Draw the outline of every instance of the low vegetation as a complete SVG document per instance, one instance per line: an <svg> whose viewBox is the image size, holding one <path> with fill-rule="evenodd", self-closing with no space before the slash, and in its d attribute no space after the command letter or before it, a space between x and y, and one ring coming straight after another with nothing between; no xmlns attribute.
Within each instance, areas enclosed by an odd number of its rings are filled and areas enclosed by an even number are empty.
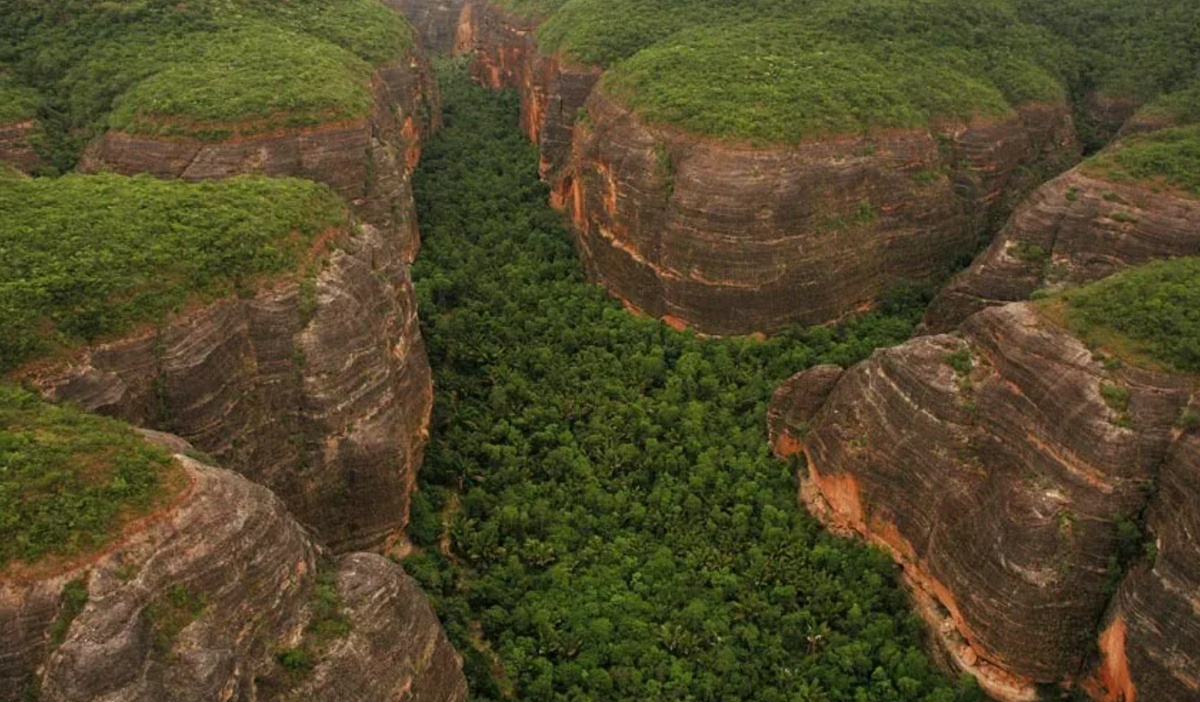
<svg viewBox="0 0 1200 702"><path fill-rule="evenodd" d="M1176 258L1139 267L1075 290L1071 290L1041 303L1087 341L1100 345L1109 353L1136 365L1158 366L1178 372L1193 374L1200 373L1200 258ZM1104 395L1111 404L1112 392Z"/></svg>
<svg viewBox="0 0 1200 702"><path fill-rule="evenodd" d="M600 700L915 700L944 702L982 699L972 680L956 685L943 678L921 649L921 630L885 554L830 536L797 507L793 467L770 457L765 434L765 408L774 388L791 373L819 362L852 363L911 334L926 298L912 290L898 291L876 311L839 328L792 329L768 341L703 339L627 313L599 287L586 284L560 216L547 206L547 188L537 178L538 156L518 130L516 95L487 93L448 68L441 73L446 128L427 145L414 183L424 242L414 270L427 344L438 387L431 440L412 511L410 533L420 548L404 564L421 582L464 660L474 700Z"/></svg>
<svg viewBox="0 0 1200 702"><path fill-rule="evenodd" d="M1143 184L1155 189L1168 190L1187 197L1200 199L1200 123L1189 126L1170 128L1148 133L1138 134L1123 138L1118 143L1090 158L1084 165L1085 173L1114 182Z"/></svg>
<svg viewBox="0 0 1200 702"><path fill-rule="evenodd" d="M0 178L0 255L4 260L0 273L0 374L37 356L127 331L141 324L154 324L193 301L253 291L263 280L283 275L300 275L316 236L346 225L349 217L341 200L324 186L301 180L241 177L219 182L195 184L141 177L69 175L58 179L28 179L10 176Z"/></svg>
<svg viewBox="0 0 1200 702"><path fill-rule="evenodd" d="M214 127L213 122L236 123L242 133L366 114L370 106L370 67L401 58L412 44L411 30L399 15L375 0L238 0L198 0L182 3L171 0L119 0L111 3L86 0L51 0L36 3L10 1L3 4L4 23L0 24L0 64L10 64L12 79L39 92L38 111L44 131L36 146L52 172L72 169L86 142L109 126L136 132L173 133L208 139L226 137L230 131Z"/></svg>
<svg viewBox="0 0 1200 702"><path fill-rule="evenodd" d="M50 405L26 390L0 384L0 571L14 560L29 564L48 556L68 558L102 547L123 523L152 509L164 497L172 472L178 470L167 452L150 445L128 425L66 407ZM68 592L67 619L57 637L60 641L70 620L86 600L86 588L81 601L75 589Z"/></svg>
<svg viewBox="0 0 1200 702"><path fill-rule="evenodd" d="M25 121L35 117L40 100L37 92L30 88L20 85L0 64L0 126L15 122Z"/></svg>

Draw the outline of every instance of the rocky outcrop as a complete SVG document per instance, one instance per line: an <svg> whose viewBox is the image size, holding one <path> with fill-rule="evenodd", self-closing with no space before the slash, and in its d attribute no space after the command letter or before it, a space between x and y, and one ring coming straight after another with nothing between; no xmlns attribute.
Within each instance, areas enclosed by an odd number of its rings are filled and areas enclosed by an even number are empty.
<svg viewBox="0 0 1200 702"><path fill-rule="evenodd" d="M466 0L384 0L384 3L403 14L415 31L423 48L429 51L450 55L454 48L459 18Z"/></svg>
<svg viewBox="0 0 1200 702"><path fill-rule="evenodd" d="M32 147L32 140L37 124L32 120L28 120L14 123L0 124L0 163L8 164L26 173L30 173L41 163L40 158Z"/></svg>
<svg viewBox="0 0 1200 702"><path fill-rule="evenodd" d="M438 122L437 92L425 61L414 57L379 70L374 81L375 107L369 119L215 142L149 137L110 132L90 145L83 167L197 180L222 178L244 173L302 177L323 182L348 199L364 224L315 253L324 260L315 280L291 281L246 298L221 300L150 331L84 350L68 363L37 368L25 374L51 399L72 401L85 408L184 436L231 468L277 492L298 518L336 550L375 547L396 534L407 524L409 498L422 457L432 399L432 379L420 333L409 267L420 245L410 183L424 134Z"/></svg>
<svg viewBox="0 0 1200 702"><path fill-rule="evenodd" d="M314 528L323 541L339 551L377 545L406 525L409 497L422 456L432 398L431 375L419 330L405 242L416 238L363 225L352 234L330 242L315 280L282 282L251 296L220 300L141 334L87 348L66 363L41 364L22 374L52 401L70 401L84 408L183 436L233 469L274 490L302 522Z"/></svg>
<svg viewBox="0 0 1200 702"><path fill-rule="evenodd" d="M984 120L927 131L894 132L764 148L721 142L647 125L595 88L600 69L572 65L537 50L532 21L516 17L483 1L467 4L460 23L457 52L473 52L472 72L486 86L515 88L521 95L521 127L542 152L541 175L552 187L554 204L571 212L587 273L632 309L707 333L732 334L774 330L790 322L817 323L840 319L871 304L878 295L899 282L933 278L973 251L1017 194L1036 185L1027 166L1073 160L1076 149L1067 105L1029 105L1007 120Z"/></svg>
<svg viewBox="0 0 1200 702"><path fill-rule="evenodd" d="M986 252L941 290L926 314L924 325L931 333L949 330L981 308L1027 299L1036 289L1089 282L1155 259L1200 254L1200 201L1133 183L1113 183L1088 175L1082 165L1043 185L1020 206Z"/></svg>
<svg viewBox="0 0 1200 702"><path fill-rule="evenodd" d="M440 702L466 700L466 688L458 660L427 601L400 567L379 556L355 553L331 561L269 491L232 473L177 454L189 483L171 505L120 536L103 552L50 573L33 571L0 581L0 700L84 701L337 700L406 700ZM324 569L332 569L340 614L349 625L349 632L320 643L305 642L319 613L314 592ZM288 670L279 661L279 653L311 645L309 665ZM64 589L76 591L69 605ZM187 445L168 439L176 451Z"/></svg>
<svg viewBox="0 0 1200 702"><path fill-rule="evenodd" d="M1198 508L1190 491L1200 470L1191 435L1181 439L1177 421L1196 393L1188 379L1107 363L1027 303L987 309L967 319L957 335L925 336L883 351L843 373L824 367L804 372L782 387L771 402L770 431L776 454L801 457L801 499L823 522L839 532L857 534L887 550L898 563L947 660L977 676L989 693L1002 700L1037 700L1039 684L1077 685L1087 674L1098 641L1102 650L1126 652L1110 678L1149 692L1137 699L1200 700L1186 685L1197 676L1194 657L1175 644L1176 629L1188 639L1200 624L1199 610L1184 605L1194 588L1200 561L1187 519L1167 526L1161 521ZM1135 566L1107 615L1114 579L1120 577L1118 533L1145 513L1162 549L1152 567ZM1097 635L1105 621L1124 633L1123 646ZM1140 582L1148 578L1166 584L1155 587ZM1118 700L1110 685L1101 695ZM1182 691L1160 696L1149 690Z"/></svg>
<svg viewBox="0 0 1200 702"><path fill-rule="evenodd" d="M360 217L382 229L405 225L412 208L409 175L419 159L422 138L436 125L440 111L435 83L426 60L415 55L378 69L373 80L374 109L363 119L242 136L216 141L107 131L87 148L79 168L86 173L104 170L128 175L144 173L193 181L218 179L246 173L304 178L324 183L355 205ZM212 125L237 133L244 125ZM417 241L405 244L411 256L415 254ZM415 234L415 227L401 227Z"/></svg>

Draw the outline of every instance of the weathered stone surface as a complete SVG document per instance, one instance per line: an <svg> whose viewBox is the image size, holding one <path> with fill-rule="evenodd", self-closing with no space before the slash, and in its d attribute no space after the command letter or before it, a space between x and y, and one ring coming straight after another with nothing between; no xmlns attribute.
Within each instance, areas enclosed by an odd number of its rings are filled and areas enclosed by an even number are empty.
<svg viewBox="0 0 1200 702"><path fill-rule="evenodd" d="M278 699L449 702L467 699L459 663L424 597L401 569L381 557L364 554L347 555L336 563L338 588L353 632L328 647L303 685L289 683L274 658L279 649L296 644L313 615L309 602L321 558L320 548L268 490L231 473L177 454L191 483L172 505L124 535L101 554L51 574L0 581L0 700L40 699L44 702L144 702ZM72 580L83 580L89 593L86 606L52 642L51 631L61 612L63 587Z"/></svg>
<svg viewBox="0 0 1200 702"><path fill-rule="evenodd" d="M648 126L594 89L600 70L566 64L558 57L538 53L533 23L478 0L465 5L456 50L473 53L473 75L488 86L516 88L521 95L523 130L541 148L541 174L552 186L554 204L571 212L581 256L589 275L635 310L707 333L726 334L772 331L784 324L829 322L859 311L896 283L936 277L973 250L1017 196L1036 185L1028 166L1073 160L1077 148L1067 105L1030 105L1008 119L940 126L936 131L891 132L872 136L832 139L788 147L757 148L695 137L675 130Z"/></svg>
<svg viewBox="0 0 1200 702"><path fill-rule="evenodd" d="M376 545L406 525L409 497L422 456L432 398L432 380L419 329L403 234L387 235L367 224L328 255L310 297L297 282L285 282L246 299L224 299L145 333L85 349L67 363L32 369L26 375L49 400L73 402L84 408L183 436L233 469L271 488L328 544L339 551Z"/></svg>
<svg viewBox="0 0 1200 702"><path fill-rule="evenodd" d="M459 18L466 0L383 0L385 4L403 14L415 30L421 44L426 50L448 55L454 50Z"/></svg>
<svg viewBox="0 0 1200 702"><path fill-rule="evenodd" d="M217 179L248 173L305 178L324 183L356 206L356 212L367 221L383 229L402 225L412 203L408 175L419 159L422 137L436 125L440 111L435 81L426 60L415 55L378 69L373 81L374 109L369 118L213 141L130 134L110 130L89 145L79 166L84 173L105 170L123 174L149 173L161 177L176 177L194 181ZM417 241L406 244L412 257L416 253ZM414 226L406 229L415 234Z"/></svg>
<svg viewBox="0 0 1200 702"><path fill-rule="evenodd" d="M4 163L27 173L31 172L41 163L40 158L31 146L31 142L35 128L35 121L30 120L16 123L0 124L0 163Z"/></svg>
<svg viewBox="0 0 1200 702"><path fill-rule="evenodd" d="M939 293L927 313L923 324L929 332L946 331L984 307L1027 299L1035 289L1090 282L1155 259L1200 254L1200 201L1132 184L1113 183L1088 176L1078 167L1043 185L1018 208L991 246Z"/></svg>
<svg viewBox="0 0 1200 702"><path fill-rule="evenodd" d="M1165 461L1179 455L1175 422L1195 391L1186 379L1125 367L1110 371L1074 336L1046 321L1027 303L991 308L970 317L957 335L926 336L880 352L842 374L830 392L832 373L818 368L796 377L771 403L773 448L781 456L803 455L801 498L813 513L838 532L854 532L888 550L898 562L947 659L976 675L991 694L1003 700L1036 700L1038 683L1075 683L1085 673L1109 599L1110 558L1116 554L1116 523L1141 513ZM1108 383L1129 390L1128 411L1112 409L1100 393ZM1158 643L1145 636L1146 645L1162 653ZM1191 570L1200 564L1185 554ZM817 397L829 398L815 410Z"/></svg>

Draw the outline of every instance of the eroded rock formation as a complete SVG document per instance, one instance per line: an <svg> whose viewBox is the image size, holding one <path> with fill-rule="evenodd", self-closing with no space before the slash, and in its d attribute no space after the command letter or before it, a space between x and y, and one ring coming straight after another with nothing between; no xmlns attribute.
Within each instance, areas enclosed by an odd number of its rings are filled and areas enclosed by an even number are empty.
<svg viewBox="0 0 1200 702"><path fill-rule="evenodd" d="M981 308L1027 299L1036 289L1089 282L1155 259L1200 254L1200 201L1153 189L1140 184L1110 182L1088 175L1083 167L1077 167L1042 186L1019 207L989 248L940 292L925 317L925 327L932 332L947 331Z"/></svg>
<svg viewBox="0 0 1200 702"><path fill-rule="evenodd" d="M1030 302L987 309L967 319L958 334L919 337L843 372L825 366L802 373L780 388L771 405L770 430L776 454L801 457L802 501L833 530L858 534L893 554L948 659L972 674L999 700L1037 700L1039 684L1079 684L1089 673L1097 643L1109 654L1104 682L1092 685L1097 698L1120 700L1119 686L1143 690L1136 700L1200 700L1197 662L1189 644L1200 623L1194 599L1200 556L1182 513L1196 511L1195 479L1200 473L1194 428L1186 435L1176 424L1185 407L1198 400L1189 379L1106 363L1072 335L1044 319ZM1152 564L1136 564L1111 606L1120 522L1134 521L1148 509L1148 527L1158 538L1160 550ZM1127 404L1105 399L1127 394Z"/></svg>
<svg viewBox="0 0 1200 702"><path fill-rule="evenodd" d="M443 54L450 54L454 48L459 18L466 0L383 0L386 4L404 15L417 34L421 44L426 50Z"/></svg>
<svg viewBox="0 0 1200 702"><path fill-rule="evenodd" d="M315 528L321 540L339 550L373 546L406 525L409 497L422 456L432 398L432 381L419 330L404 238L365 225L334 243L314 281L284 282L246 298L227 298L182 316L155 330L85 349L68 362L37 366L24 374L49 400L74 402L82 408L181 435L232 468L275 491L302 522Z"/></svg>
<svg viewBox="0 0 1200 702"><path fill-rule="evenodd" d="M358 553L330 559L269 491L228 471L203 464L179 453L188 484L170 506L129 529L101 554L48 572L29 571L0 581L0 700L159 702L163 700L411 700L423 702L457 702L466 699L466 687L458 659L422 593L401 568L380 556ZM311 640L310 626L320 614L313 603L319 570L333 569L332 578L349 633L318 643ZM279 661L279 652L307 647L310 659L305 670L287 670ZM64 601L64 588L71 582L86 588L86 602L74 612ZM187 445L174 437L155 437L181 452Z"/></svg>
<svg viewBox="0 0 1200 702"><path fill-rule="evenodd" d="M35 129L35 122L30 120L13 123L0 124L0 163L5 163L27 173L32 172L40 163L40 159L31 144Z"/></svg>
<svg viewBox="0 0 1200 702"><path fill-rule="evenodd" d="M523 130L542 150L541 175L552 185L554 204L571 212L580 251L589 274L633 309L708 333L729 334L773 330L788 322L816 323L839 319L862 308L895 283L935 277L976 247L990 227L1034 181L1035 175L1020 167L1073 160L1076 149L1069 109L1065 104L1027 106L1009 118L943 126L931 131L894 132L764 148L699 138L673 129L648 126L594 87L601 71L537 52L532 23L478 0L464 7L457 44L458 52L473 52L472 71L485 85L516 88L521 96Z"/></svg>

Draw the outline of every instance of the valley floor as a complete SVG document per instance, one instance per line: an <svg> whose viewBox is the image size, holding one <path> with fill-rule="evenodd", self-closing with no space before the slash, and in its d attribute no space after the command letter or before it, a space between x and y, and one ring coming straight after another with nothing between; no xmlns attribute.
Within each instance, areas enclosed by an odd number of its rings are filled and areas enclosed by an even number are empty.
<svg viewBox="0 0 1200 702"><path fill-rule="evenodd" d="M702 339L629 314L584 278L568 233L537 175L537 152L518 131L516 95L491 93L471 83L460 62L440 66L446 127L429 142L414 182L424 246L413 272L437 390L432 432L409 529L417 548L404 563L430 595L454 643L463 654L474 699L570 700L941 701L982 699L973 681L949 682L923 652L920 627L885 555L826 533L797 506L793 467L770 457L764 411L773 389L792 373L817 363L850 364L910 336L926 300L918 290L897 290L880 309L841 328L792 329L770 340Z"/></svg>

